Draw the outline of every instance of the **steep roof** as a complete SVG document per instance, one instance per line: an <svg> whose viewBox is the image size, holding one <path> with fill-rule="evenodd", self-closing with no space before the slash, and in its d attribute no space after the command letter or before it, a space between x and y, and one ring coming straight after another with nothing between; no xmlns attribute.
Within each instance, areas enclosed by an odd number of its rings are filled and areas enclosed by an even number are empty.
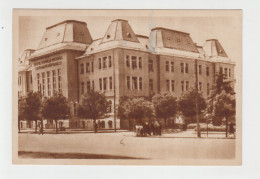
<svg viewBox="0 0 260 179"><path fill-rule="evenodd" d="M110 42L111 41L121 41L121 40L133 42L139 42L136 36L128 22L128 21L120 19L115 19L117 20L113 20L109 26L106 33L101 42L102 43Z"/></svg>
<svg viewBox="0 0 260 179"><path fill-rule="evenodd" d="M45 48L55 44L67 42L74 42L86 44L91 44L92 40L92 38L85 22L78 21L72 20L67 20L51 26L46 28L46 30L41 41L37 50Z"/></svg>
<svg viewBox="0 0 260 179"><path fill-rule="evenodd" d="M216 39L208 39L210 40L206 40L205 45L204 43L203 48L207 54L211 57L219 56L222 57L228 57L225 51L218 40Z"/></svg>

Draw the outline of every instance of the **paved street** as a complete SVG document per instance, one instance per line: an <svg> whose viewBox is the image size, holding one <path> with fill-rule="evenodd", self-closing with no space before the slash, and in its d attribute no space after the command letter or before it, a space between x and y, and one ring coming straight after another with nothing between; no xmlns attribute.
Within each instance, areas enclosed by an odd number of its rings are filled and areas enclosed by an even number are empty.
<svg viewBox="0 0 260 179"><path fill-rule="evenodd" d="M69 153L74 158L72 154L84 154L93 158L97 155L102 155L102 158L110 158L104 156L116 156L113 158L128 158L163 159L176 159L180 158L185 159L185 158L194 159L198 158L203 159L231 159L235 157L235 139L205 138L176 138L166 134L161 137L135 137L133 132L119 132L117 133L87 133L65 134L46 134L42 135L23 133L19 134L19 151L26 152L58 153L62 154ZM25 155L20 155L23 157L29 157ZM82 158L88 158L87 156Z"/></svg>

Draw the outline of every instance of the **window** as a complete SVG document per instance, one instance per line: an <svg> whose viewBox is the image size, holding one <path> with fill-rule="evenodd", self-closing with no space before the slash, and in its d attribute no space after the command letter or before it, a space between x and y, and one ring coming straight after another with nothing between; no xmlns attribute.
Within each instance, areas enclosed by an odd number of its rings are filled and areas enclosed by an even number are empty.
<svg viewBox="0 0 260 179"><path fill-rule="evenodd" d="M200 76L202 73L202 66L200 65L198 65L198 72Z"/></svg>
<svg viewBox="0 0 260 179"><path fill-rule="evenodd" d="M100 68L101 70L102 66L101 58L97 59L99 60L99 70Z"/></svg>
<svg viewBox="0 0 260 179"><path fill-rule="evenodd" d="M51 89L50 76L50 71L47 71L47 92L48 96L51 96Z"/></svg>
<svg viewBox="0 0 260 179"><path fill-rule="evenodd" d="M139 90L142 90L142 77L139 77Z"/></svg>
<svg viewBox="0 0 260 179"><path fill-rule="evenodd" d="M141 70L142 66L142 57L139 57L139 67Z"/></svg>
<svg viewBox="0 0 260 179"><path fill-rule="evenodd" d="M111 56L108 56L109 66L110 67L112 67L112 60Z"/></svg>
<svg viewBox="0 0 260 179"><path fill-rule="evenodd" d="M175 87L175 85L174 82L175 84L174 80L171 80L171 91L174 91Z"/></svg>
<svg viewBox="0 0 260 179"><path fill-rule="evenodd" d="M91 65L91 69L93 73L94 71L94 64L92 60Z"/></svg>
<svg viewBox="0 0 260 179"><path fill-rule="evenodd" d="M127 76L127 89L130 90L130 78L131 77Z"/></svg>
<svg viewBox="0 0 260 179"><path fill-rule="evenodd" d="M42 95L45 96L45 73L43 71L42 76Z"/></svg>
<svg viewBox="0 0 260 179"><path fill-rule="evenodd" d="M56 70L53 70L52 73L52 79L53 91L53 95L56 91L56 87L57 89L56 84Z"/></svg>
<svg viewBox="0 0 260 179"><path fill-rule="evenodd" d="M225 73L226 78L228 74L228 69L226 68L224 69Z"/></svg>
<svg viewBox="0 0 260 179"><path fill-rule="evenodd" d="M90 72L90 65L88 61L86 64L86 73Z"/></svg>
<svg viewBox="0 0 260 179"><path fill-rule="evenodd" d="M165 71L168 72L169 72L169 61L165 61Z"/></svg>
<svg viewBox="0 0 260 179"><path fill-rule="evenodd" d="M184 81L181 81L181 89L183 93L184 90Z"/></svg>
<svg viewBox="0 0 260 179"><path fill-rule="evenodd" d="M58 90L61 94L62 90L62 80L61 73L61 69L58 69Z"/></svg>
<svg viewBox="0 0 260 179"><path fill-rule="evenodd" d="M202 91L202 82L199 82L199 91Z"/></svg>
<svg viewBox="0 0 260 179"><path fill-rule="evenodd" d="M181 63L181 73L184 73L184 63Z"/></svg>
<svg viewBox="0 0 260 179"><path fill-rule="evenodd" d="M187 62L185 68L185 73L189 73L189 67Z"/></svg>
<svg viewBox="0 0 260 179"><path fill-rule="evenodd" d="M107 77L103 78L103 90L107 90L107 78L105 78Z"/></svg>
<svg viewBox="0 0 260 179"><path fill-rule="evenodd" d="M40 80L40 75L41 74L37 73L37 85L38 91L42 92L41 91L41 87Z"/></svg>
<svg viewBox="0 0 260 179"><path fill-rule="evenodd" d="M166 80L166 91L170 91L170 80Z"/></svg>
<svg viewBox="0 0 260 179"><path fill-rule="evenodd" d="M153 91L153 79L149 79L149 90L152 91Z"/></svg>
<svg viewBox="0 0 260 179"><path fill-rule="evenodd" d="M81 93L83 96L84 92L84 82L81 82Z"/></svg>
<svg viewBox="0 0 260 179"><path fill-rule="evenodd" d="M112 77L109 77L109 89L112 90L113 89L112 84Z"/></svg>
<svg viewBox="0 0 260 179"><path fill-rule="evenodd" d="M30 81L32 85L32 80L33 82L32 78L32 75L30 75ZM229 68L229 70L230 70L230 69Z"/></svg>
<svg viewBox="0 0 260 179"><path fill-rule="evenodd" d="M126 66L129 67L130 67L129 55L126 55Z"/></svg>
<svg viewBox="0 0 260 179"><path fill-rule="evenodd" d="M92 82L92 89L94 92L95 87L94 83L94 79Z"/></svg>
<svg viewBox="0 0 260 179"><path fill-rule="evenodd" d="M171 72L174 72L174 62L171 62Z"/></svg>
<svg viewBox="0 0 260 179"><path fill-rule="evenodd" d="M107 57L103 57L103 68L107 68Z"/></svg>
<svg viewBox="0 0 260 179"><path fill-rule="evenodd" d="M206 67L206 75L209 76L209 67Z"/></svg>
<svg viewBox="0 0 260 179"><path fill-rule="evenodd" d="M133 90L137 90L138 89L137 86L137 77L132 77L132 88Z"/></svg>
<svg viewBox="0 0 260 179"><path fill-rule="evenodd" d="M211 94L210 93L210 85L211 84L207 83L207 95Z"/></svg>
<svg viewBox="0 0 260 179"><path fill-rule="evenodd" d="M20 85L21 81L21 76L19 76L18 79L18 85Z"/></svg>
<svg viewBox="0 0 260 179"><path fill-rule="evenodd" d="M89 93L91 89L90 82L91 81L87 81L87 93Z"/></svg>
<svg viewBox="0 0 260 179"><path fill-rule="evenodd" d="M135 56L131 56L132 64L132 69L138 68L137 67L137 57Z"/></svg>
<svg viewBox="0 0 260 179"><path fill-rule="evenodd" d="M220 67L220 71L219 69L221 75L223 72L223 67Z"/></svg>
<svg viewBox="0 0 260 179"><path fill-rule="evenodd" d="M82 64L84 63L80 64L80 74L84 74L84 64Z"/></svg>
<svg viewBox="0 0 260 179"><path fill-rule="evenodd" d="M102 78L99 78L99 83L100 91L102 91Z"/></svg>
<svg viewBox="0 0 260 179"><path fill-rule="evenodd" d="M153 70L153 61L154 60L150 59L149 60L148 68L149 72L152 72Z"/></svg>
<svg viewBox="0 0 260 179"><path fill-rule="evenodd" d="M190 90L189 89L189 81L186 81L186 91Z"/></svg>
<svg viewBox="0 0 260 179"><path fill-rule="evenodd" d="M229 67L229 77L231 77L231 69Z"/></svg>

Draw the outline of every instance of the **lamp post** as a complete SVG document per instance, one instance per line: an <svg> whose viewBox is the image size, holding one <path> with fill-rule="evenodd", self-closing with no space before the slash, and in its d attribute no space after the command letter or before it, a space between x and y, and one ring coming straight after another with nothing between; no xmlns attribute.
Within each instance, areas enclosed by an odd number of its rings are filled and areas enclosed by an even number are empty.
<svg viewBox="0 0 260 179"><path fill-rule="evenodd" d="M196 98L196 114L197 130L197 137L201 138L199 137L201 137L200 128L199 121L198 106L198 68L197 59L195 59L195 82Z"/></svg>

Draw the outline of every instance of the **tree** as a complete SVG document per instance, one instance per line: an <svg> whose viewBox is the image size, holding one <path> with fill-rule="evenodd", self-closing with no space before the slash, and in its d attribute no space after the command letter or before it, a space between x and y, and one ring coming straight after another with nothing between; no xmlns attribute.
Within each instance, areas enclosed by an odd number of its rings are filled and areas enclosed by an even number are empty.
<svg viewBox="0 0 260 179"><path fill-rule="evenodd" d="M19 97L18 100L18 130L20 134L20 122L21 120L25 120L26 118L26 112L25 114L26 110L26 98L24 97Z"/></svg>
<svg viewBox="0 0 260 179"><path fill-rule="evenodd" d="M58 133L58 120L68 118L69 112L69 108L67 99L60 93L55 93L52 97L48 98L45 99L43 104L42 113L43 117L47 119L51 119L55 121L56 127L56 133Z"/></svg>
<svg viewBox="0 0 260 179"><path fill-rule="evenodd" d="M196 114L196 98L197 96L198 106L198 114L201 115L206 107L206 102L204 98L203 98L201 93L197 93L195 89L192 90L186 93L182 96L181 97L178 102L178 106L180 111L181 111L183 115L186 119L185 123L187 124L192 122L196 122L195 118ZM190 120L187 120L188 119Z"/></svg>
<svg viewBox="0 0 260 179"><path fill-rule="evenodd" d="M129 124L129 130L133 129L132 128L132 123L129 113L130 115L130 105L131 97L127 96L121 96L119 100L119 104L117 108L117 114L121 121L122 120L128 120Z"/></svg>
<svg viewBox="0 0 260 179"><path fill-rule="evenodd" d="M177 105L176 98L170 93L162 93L160 94L155 94L157 95L153 96L152 101L155 111L155 115L159 118L163 118L165 123L165 126L167 126L167 119L168 119L175 116L177 112Z"/></svg>
<svg viewBox="0 0 260 179"><path fill-rule="evenodd" d="M236 104L235 95L234 95L230 93L225 92L227 91L223 91L219 94L217 94L215 100L214 98L213 107L213 112L214 116L218 117L222 119L225 117L226 121L226 138L228 134L228 122L230 117L234 115L235 115L236 111Z"/></svg>
<svg viewBox="0 0 260 179"><path fill-rule="evenodd" d="M37 132L37 121L40 120L40 112L42 103L41 98L41 93L39 92L30 92L25 99L25 101L24 116L29 122L31 121L35 121L35 132Z"/></svg>
<svg viewBox="0 0 260 179"><path fill-rule="evenodd" d="M211 95L209 97L207 101L207 108L206 110L209 115L210 118L212 118L212 124L218 126L222 124L222 118L218 116L214 115L213 114L213 103L217 95L221 94L224 91L233 95L235 94L235 93L232 87L231 88L231 83L234 81L227 81L227 78L225 74L221 73L220 73L216 75L216 82L212 87L211 91Z"/></svg>
<svg viewBox="0 0 260 179"><path fill-rule="evenodd" d="M108 113L108 110L110 106L110 104L106 99L105 95L96 91L91 91L88 93L84 94L84 95L82 98L81 104L79 105L78 112L79 117L81 117L89 119L93 119L94 123L94 128L95 134L97 131L96 120L99 119Z"/></svg>

